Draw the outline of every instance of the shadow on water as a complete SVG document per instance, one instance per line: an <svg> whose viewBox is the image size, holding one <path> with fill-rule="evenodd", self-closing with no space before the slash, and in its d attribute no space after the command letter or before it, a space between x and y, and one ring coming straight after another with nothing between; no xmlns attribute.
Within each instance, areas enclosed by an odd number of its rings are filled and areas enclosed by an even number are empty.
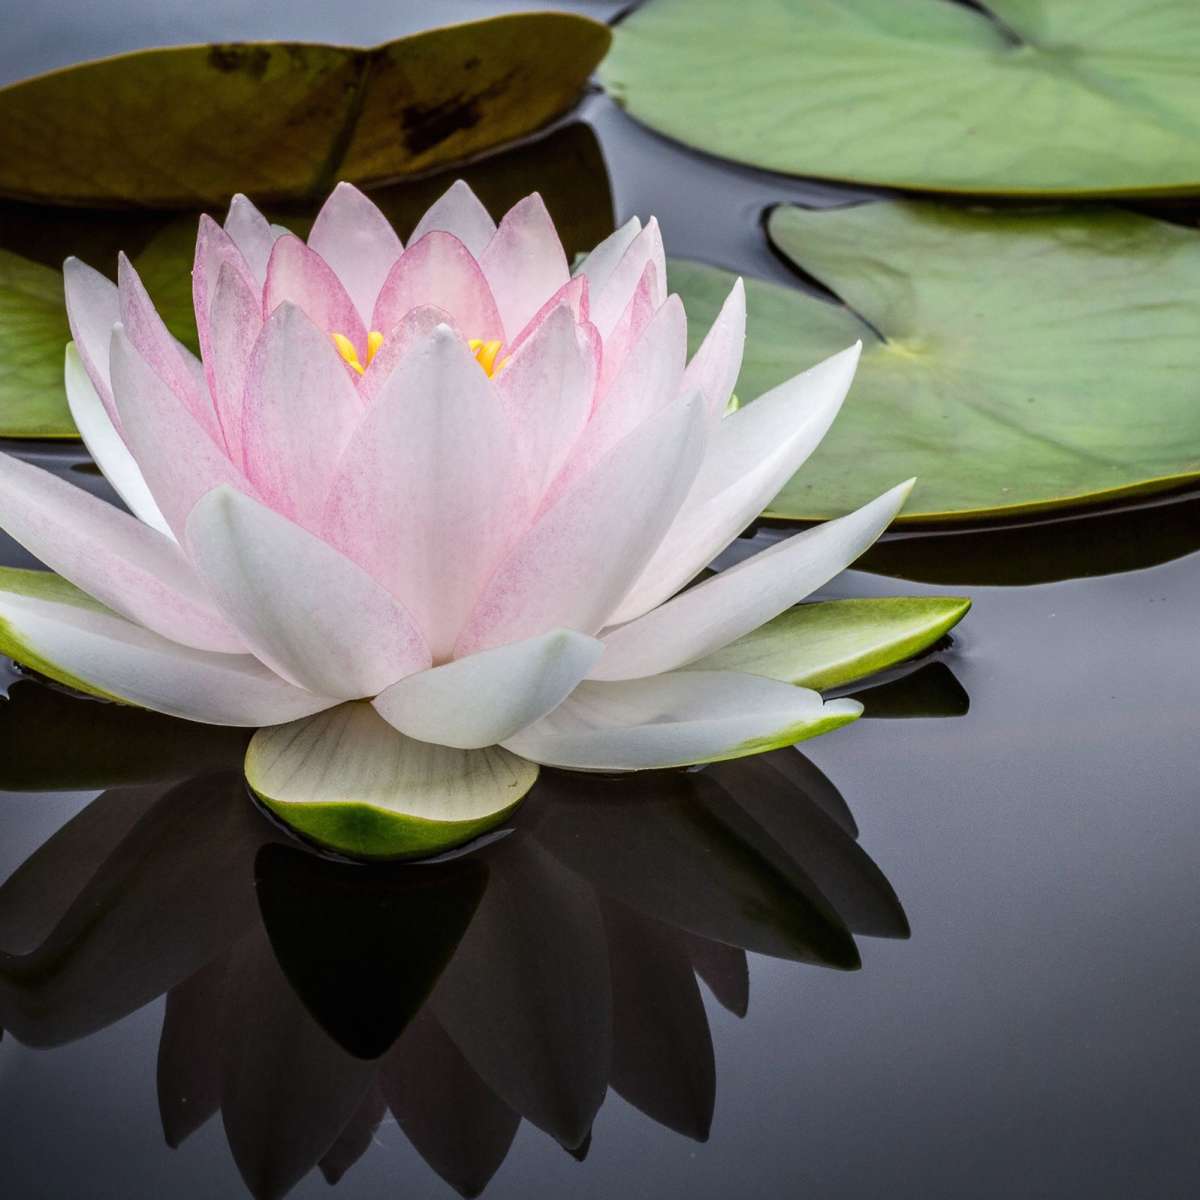
<svg viewBox="0 0 1200 1200"><path fill-rule="evenodd" d="M478 1194L501 1165L523 1119L581 1157L609 1088L664 1128L706 1140L717 1095L713 1045L699 983L737 1017L750 1005L747 951L841 971L860 966L856 936L906 938L908 921L887 879L857 843L855 823L835 786L794 748L706 769L613 779L546 771L505 838L451 861L368 867L320 857L278 832L249 801L239 770L245 734L196 726L66 694L19 678L0 707L0 747L26 746L25 755L3 753L5 789L108 787L15 870L0 889L0 1025L28 1047L57 1047L101 1030L165 993L167 1000L158 1053L157 1084L165 1140L176 1147L219 1111L235 1161L252 1196L280 1196L316 1167L334 1182L364 1154L388 1111L431 1167L464 1195ZM73 745L68 761L54 762L52 746Z"/></svg>

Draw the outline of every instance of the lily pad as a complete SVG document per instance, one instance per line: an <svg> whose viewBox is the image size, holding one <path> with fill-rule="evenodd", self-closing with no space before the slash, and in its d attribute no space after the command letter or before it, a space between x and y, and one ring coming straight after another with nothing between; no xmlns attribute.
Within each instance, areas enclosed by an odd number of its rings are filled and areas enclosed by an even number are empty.
<svg viewBox="0 0 1200 1200"><path fill-rule="evenodd" d="M742 671L816 689L838 687L888 668L927 649L962 619L972 604L969 599L950 597L899 597L837 600L798 605L721 650L693 664L690 669Z"/></svg>
<svg viewBox="0 0 1200 1200"><path fill-rule="evenodd" d="M631 114L659 131L712 154L776 171L882 185L970 193L1089 195L1178 192L1200 190L1200 110L1197 105L1196 63L1200 58L1200 7L1191 0L950 0L744 0L732 21L726 0L649 0L620 25L602 76L610 92Z"/></svg>
<svg viewBox="0 0 1200 1200"><path fill-rule="evenodd" d="M1200 477L1200 235L1185 228L1118 211L1027 212L965 211L927 203L883 202L825 211L778 207L768 220L771 239L795 264L845 301L837 305L792 288L756 281L748 283L749 339L737 394L752 398L861 337L865 350L848 400L819 449L767 508L767 516L816 521L851 511L900 479L916 475L919 481L897 523L968 520L1063 509L1178 487ZM677 261L670 270L697 332L706 328L733 280L729 273Z"/></svg>
<svg viewBox="0 0 1200 1200"><path fill-rule="evenodd" d="M238 190L262 200L323 195L339 178L367 184L432 170L528 134L570 107L611 41L607 27L588 18L562 13L511 14L419 33L370 49L295 43L257 43L187 46L138 51L55 71L0 89L0 195L79 205L185 207L223 200Z"/></svg>
<svg viewBox="0 0 1200 1200"><path fill-rule="evenodd" d="M410 739L389 726L368 703L355 701L298 721L258 730L247 749L244 768L247 781L260 800L287 825L320 845L358 858L377 859L429 855L465 843L500 824L534 785L539 767L498 747L476 750L459 750Z"/></svg>
<svg viewBox="0 0 1200 1200"><path fill-rule="evenodd" d="M70 335L63 303L63 286L60 272L0 249L0 437L61 438L78 436L67 406L63 382L63 353Z"/></svg>

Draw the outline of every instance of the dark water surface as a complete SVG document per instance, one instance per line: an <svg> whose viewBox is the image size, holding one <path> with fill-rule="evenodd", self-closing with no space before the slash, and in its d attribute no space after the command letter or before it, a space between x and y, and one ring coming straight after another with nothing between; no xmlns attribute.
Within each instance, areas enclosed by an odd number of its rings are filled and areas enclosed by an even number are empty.
<svg viewBox="0 0 1200 1200"><path fill-rule="evenodd" d="M976 605L949 645L862 695L870 720L762 761L625 784L550 778L532 796L506 839L448 863L378 871L320 860L291 844L249 804L236 773L244 736L116 710L15 677L0 716L0 1144L5 1197L158 1200L281 1194L362 1198L451 1196L485 1187L488 1198L963 1197L1191 1198L1200 1186L1200 1022L1200 744L1200 499L1181 497L1083 517L978 531L894 535L828 589L828 595L971 594ZM857 192L726 167L666 144L593 95L581 112L599 142L594 193L617 217L658 215L671 253L786 280L758 227L763 208L785 200L827 204ZM66 4L25 9L0 50L0 78L147 42L274 35L368 42L428 23L516 5ZM75 452L25 445L20 452L106 494ZM609 16L617 5L558 5ZM4 563L29 563L8 543Z"/></svg>

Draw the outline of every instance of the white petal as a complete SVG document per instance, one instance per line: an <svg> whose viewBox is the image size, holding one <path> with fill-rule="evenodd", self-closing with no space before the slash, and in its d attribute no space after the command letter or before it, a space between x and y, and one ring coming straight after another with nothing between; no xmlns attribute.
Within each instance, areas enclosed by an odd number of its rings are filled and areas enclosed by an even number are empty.
<svg viewBox="0 0 1200 1200"><path fill-rule="evenodd" d="M858 717L863 707L852 699L824 702L818 693L769 679L730 672L681 672L619 683L585 683L552 714L504 743L507 749L542 764L584 770L619 771L675 767L739 757L786 745L827 731Z"/></svg>
<svg viewBox="0 0 1200 1200"><path fill-rule="evenodd" d="M311 694L286 683L251 656L210 653L178 645L104 610L6 594L0 595L0 623L17 659L44 670L47 664L67 680L76 680L101 693L152 710L205 723L253 727L280 723L308 715L335 704L336 700Z"/></svg>
<svg viewBox="0 0 1200 1200"><path fill-rule="evenodd" d="M603 649L597 640L569 630L562 629L463 658L404 678L375 698L374 707L393 727L419 740L467 749L488 746L503 741L556 708L585 676Z"/></svg>
<svg viewBox="0 0 1200 1200"><path fill-rule="evenodd" d="M605 284L589 290L590 318L606 339L627 306L644 274L647 264L654 263L658 292L653 298L655 309L666 300L666 284L667 278L665 256L660 230L656 220L652 218L630 243Z"/></svg>
<svg viewBox="0 0 1200 1200"><path fill-rule="evenodd" d="M410 246L429 232L438 231L450 233L461 241L476 259L480 257L495 233L497 226L465 180L457 180L424 214L408 239Z"/></svg>
<svg viewBox="0 0 1200 1200"><path fill-rule="evenodd" d="M629 246L642 230L640 219L635 215L595 247L574 270L573 274L587 276L590 290L597 291L605 286Z"/></svg>
<svg viewBox="0 0 1200 1200"><path fill-rule="evenodd" d="M377 206L352 184L339 182L320 210L307 239L309 246L324 258L340 279L365 323L370 321L379 292L388 273L402 252L402 244L390 223Z"/></svg>
<svg viewBox="0 0 1200 1200"><path fill-rule="evenodd" d="M614 625L634 619L667 599L711 562L758 515L821 442L840 409L853 378L861 348L861 342L770 391L719 422L710 437L709 451L691 493L651 563L613 617Z"/></svg>
<svg viewBox="0 0 1200 1200"><path fill-rule="evenodd" d="M192 559L223 611L243 635L250 649L279 675L312 692L349 699L371 696L404 676L427 667L432 660L418 628L399 603L365 571L312 534L267 507L225 486L199 500L187 522L187 543Z"/></svg>
<svg viewBox="0 0 1200 1200"><path fill-rule="evenodd" d="M152 496L141 472L112 421L83 365L75 344L69 343L66 350L65 371L65 384L68 403L74 422L90 454L105 477L132 512L144 523L170 537L174 537Z"/></svg>
<svg viewBox="0 0 1200 1200"><path fill-rule="evenodd" d="M240 652L245 650L236 634L218 614L176 542L110 504L41 469L6 455L0 455L0 527L41 561L101 603L168 638L203 649L222 652Z"/></svg>
<svg viewBox="0 0 1200 1200"><path fill-rule="evenodd" d="M324 528L329 540L386 586L419 621L436 660L447 658L481 587L512 536L529 518L506 422L491 383L464 342L448 327L440 326L398 363L346 448L331 490Z"/></svg>
<svg viewBox="0 0 1200 1200"><path fill-rule="evenodd" d="M593 633L602 627L660 541L700 466L707 426L699 396L678 399L644 423L552 503L491 576L455 649L456 657L527 637L550 628L563 627Z"/></svg>
<svg viewBox="0 0 1200 1200"><path fill-rule="evenodd" d="M799 533L678 596L641 617L605 635L606 652L591 677L609 680L638 678L673 670L711 653L777 616L847 567L877 539L903 505L915 481L909 480L850 514Z"/></svg>
<svg viewBox="0 0 1200 1200"><path fill-rule="evenodd" d="M239 193L233 197L224 225L225 230L239 249L260 287L264 284L272 246L278 236L262 214L245 195Z"/></svg>
<svg viewBox="0 0 1200 1200"><path fill-rule="evenodd" d="M72 337L77 347L83 364L112 420L119 426L119 419L114 405L109 374L109 349L112 327L120 318L120 304L117 287L106 277L77 258L69 257L64 263L63 271L66 308Z"/></svg>
<svg viewBox="0 0 1200 1200"><path fill-rule="evenodd" d="M725 412L741 368L746 330L746 305L744 284L739 276L703 341L687 367L684 379L684 389L699 389L708 401L710 416L719 420Z"/></svg>

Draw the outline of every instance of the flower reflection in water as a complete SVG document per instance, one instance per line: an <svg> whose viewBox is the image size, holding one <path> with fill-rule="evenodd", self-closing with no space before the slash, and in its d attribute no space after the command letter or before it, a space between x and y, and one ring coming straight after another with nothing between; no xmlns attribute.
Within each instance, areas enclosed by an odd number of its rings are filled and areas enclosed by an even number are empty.
<svg viewBox="0 0 1200 1200"><path fill-rule="evenodd" d="M725 1008L744 1017L750 998L746 951L839 969L860 965L854 935L905 937L908 923L890 884L857 842L854 821L834 786L794 748L693 772L605 780L547 772L507 836L450 860L400 866L366 866L319 857L279 830L245 801L239 736L81 700L24 680L11 688L0 741L42 730L79 729L82 751L40 763L44 788L83 787L119 780L56 833L0 886L0 1024L28 1046L53 1046L97 1032L166 992L157 1081L165 1138L176 1146L219 1111L234 1158L253 1196L280 1196L317 1166L334 1182L368 1150L389 1112L428 1164L463 1195L478 1194L501 1165L524 1118L581 1157L609 1087L654 1120L691 1138L706 1139L717 1093L713 1047L698 978ZM39 760L34 736L24 764Z"/></svg>

